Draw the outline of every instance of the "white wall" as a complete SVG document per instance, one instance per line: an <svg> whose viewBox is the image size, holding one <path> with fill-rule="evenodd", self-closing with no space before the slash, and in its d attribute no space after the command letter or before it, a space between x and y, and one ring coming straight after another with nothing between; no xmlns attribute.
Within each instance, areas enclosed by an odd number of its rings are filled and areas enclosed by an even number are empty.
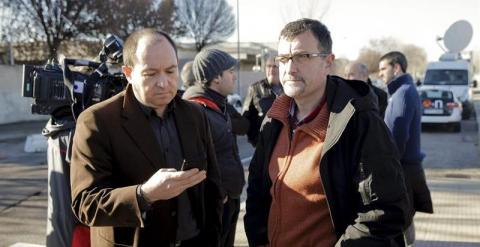
<svg viewBox="0 0 480 247"><path fill-rule="evenodd" d="M36 115L31 114L31 109L30 105L33 101L32 98L25 98L21 96L22 88L22 84L21 80L22 76L22 66L18 65L8 66L10 65L0 65L0 124L13 123L18 122L40 120L44 120L48 119L48 116Z"/></svg>

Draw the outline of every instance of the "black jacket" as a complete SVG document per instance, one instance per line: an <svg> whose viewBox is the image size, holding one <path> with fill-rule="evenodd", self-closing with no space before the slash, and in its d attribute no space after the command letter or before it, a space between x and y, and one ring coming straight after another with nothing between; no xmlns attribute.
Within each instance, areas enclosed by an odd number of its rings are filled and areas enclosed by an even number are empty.
<svg viewBox="0 0 480 247"><path fill-rule="evenodd" d="M239 198L245 184L244 171L240 159L235 137L232 128L232 122L227 109L226 98L222 96L218 93L210 89L205 88L199 85L196 85L188 88L183 96L186 99L191 100L195 98L203 98L215 103L219 110L215 109L208 104L201 104L205 107L207 117L211 126L211 130L218 166L219 167L223 186L229 198Z"/></svg>
<svg viewBox="0 0 480 247"><path fill-rule="evenodd" d="M326 86L327 106L330 112L329 122L320 163L320 172L339 246L399 246L393 238L403 241L402 232L412 222L402 170L398 160L398 155L388 129L376 111L376 106L372 98L372 92L367 85L349 81L336 77L328 77ZM250 165L247 191L246 212L244 220L246 233L251 247L268 243L267 227L268 217L271 201L270 188L272 184L268 174L268 164L282 125L278 120L266 119L263 124L255 153Z"/></svg>
<svg viewBox="0 0 480 247"><path fill-rule="evenodd" d="M254 147L257 141L260 127L263 120L268 111L272 105L277 96L273 91L271 86L268 82L267 79L263 79L249 86L248 92L243 105L243 116L247 118L250 123L250 126L247 134L248 140Z"/></svg>
<svg viewBox="0 0 480 247"><path fill-rule="evenodd" d="M369 78L367 82L367 83L373 91L376 96L378 104L379 109L379 113L382 118L384 118L386 109L388 104L388 93L383 90L373 85L372 81Z"/></svg>

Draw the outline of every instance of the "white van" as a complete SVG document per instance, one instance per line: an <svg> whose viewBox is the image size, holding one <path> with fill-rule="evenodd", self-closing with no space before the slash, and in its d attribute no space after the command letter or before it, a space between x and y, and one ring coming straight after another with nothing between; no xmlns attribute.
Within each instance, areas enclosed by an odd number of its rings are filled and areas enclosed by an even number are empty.
<svg viewBox="0 0 480 247"><path fill-rule="evenodd" d="M476 81L473 80L473 68L469 61L461 59L457 54L449 53L445 53L440 57L440 61L428 63L427 65L424 79L419 89L425 90L432 89L452 91L455 97L462 102L463 109L462 116L463 119L469 119L473 110L472 97L473 93L471 88L476 87Z"/></svg>

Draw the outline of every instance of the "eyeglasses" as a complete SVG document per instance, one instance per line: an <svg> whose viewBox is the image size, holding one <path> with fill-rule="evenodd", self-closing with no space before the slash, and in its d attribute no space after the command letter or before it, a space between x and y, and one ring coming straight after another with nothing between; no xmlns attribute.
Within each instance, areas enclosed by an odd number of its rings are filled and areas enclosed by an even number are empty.
<svg viewBox="0 0 480 247"><path fill-rule="evenodd" d="M266 68L271 69L278 69L278 65L266 65Z"/></svg>
<svg viewBox="0 0 480 247"><path fill-rule="evenodd" d="M294 63L301 64L305 63L314 57L326 57L330 55L332 53L321 52L317 52L319 53L300 53L287 56L276 56L274 60L280 63L285 64L291 59Z"/></svg>

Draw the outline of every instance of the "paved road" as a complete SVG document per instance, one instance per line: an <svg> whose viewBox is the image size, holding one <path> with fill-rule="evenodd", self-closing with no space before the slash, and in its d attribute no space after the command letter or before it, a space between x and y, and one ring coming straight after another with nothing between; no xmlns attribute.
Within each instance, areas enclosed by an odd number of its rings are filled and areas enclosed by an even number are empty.
<svg viewBox="0 0 480 247"><path fill-rule="evenodd" d="M15 138L6 140L0 141L0 247L8 246L17 242L21 242L41 244L45 244L46 223L47 211L47 178L46 153L27 153L23 152L25 138Z"/></svg>

